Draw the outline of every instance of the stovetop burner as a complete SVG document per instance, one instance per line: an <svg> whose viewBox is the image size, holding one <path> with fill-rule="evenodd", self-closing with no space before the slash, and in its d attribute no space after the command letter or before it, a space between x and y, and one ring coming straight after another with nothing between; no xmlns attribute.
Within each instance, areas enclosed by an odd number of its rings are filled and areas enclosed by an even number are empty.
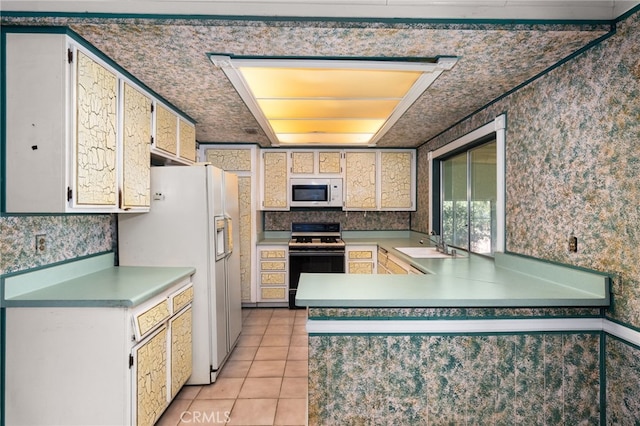
<svg viewBox="0 0 640 426"><path fill-rule="evenodd" d="M288 246L310 248L314 247L325 248L332 246L343 247L345 244L341 238L340 227L340 223L292 223L291 239Z"/></svg>

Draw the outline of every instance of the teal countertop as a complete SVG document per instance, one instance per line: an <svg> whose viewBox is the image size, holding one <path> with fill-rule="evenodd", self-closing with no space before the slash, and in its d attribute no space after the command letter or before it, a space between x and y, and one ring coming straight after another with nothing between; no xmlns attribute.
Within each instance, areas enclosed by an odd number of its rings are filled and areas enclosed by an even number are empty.
<svg viewBox="0 0 640 426"><path fill-rule="evenodd" d="M195 272L194 267L173 267L113 266L113 256L105 255L30 272L4 277L3 307L133 307L159 294Z"/></svg>
<svg viewBox="0 0 640 426"><path fill-rule="evenodd" d="M301 274L296 301L298 306L321 307L493 307L608 306L610 302L609 292L610 278L606 274L584 270L512 254L497 253L495 259L464 253L464 257L448 258L412 258L394 249L394 247L421 247L420 240L426 245L430 244L427 236L411 233L405 237L394 235L388 238L383 235L372 236L354 233L342 235L347 245L364 244L375 244L385 249L388 253L426 273L425 275L349 274Z"/></svg>

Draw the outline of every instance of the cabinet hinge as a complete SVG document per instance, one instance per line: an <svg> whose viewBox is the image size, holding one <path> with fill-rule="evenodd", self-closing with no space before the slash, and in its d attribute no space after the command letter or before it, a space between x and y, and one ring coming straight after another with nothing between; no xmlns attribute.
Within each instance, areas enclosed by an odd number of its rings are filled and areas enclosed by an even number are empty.
<svg viewBox="0 0 640 426"><path fill-rule="evenodd" d="M150 138L150 143L153 147L154 142L154 138L152 135Z"/></svg>
<svg viewBox="0 0 640 426"><path fill-rule="evenodd" d="M129 368L131 368L133 366L134 362L134 358L132 354L130 354L129 357Z"/></svg>
<svg viewBox="0 0 640 426"><path fill-rule="evenodd" d="M71 187L68 187L67 190L67 201L71 201L72 199L72 191Z"/></svg>
<svg viewBox="0 0 640 426"><path fill-rule="evenodd" d="M67 52L67 59L69 64L71 64L73 61L73 52L71 48L69 48Z"/></svg>

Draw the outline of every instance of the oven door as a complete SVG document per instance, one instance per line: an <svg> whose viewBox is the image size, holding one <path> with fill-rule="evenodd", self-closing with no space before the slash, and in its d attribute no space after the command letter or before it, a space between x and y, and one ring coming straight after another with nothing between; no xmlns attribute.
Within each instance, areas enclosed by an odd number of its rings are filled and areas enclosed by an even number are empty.
<svg viewBox="0 0 640 426"><path fill-rule="evenodd" d="M295 298L301 273L345 273L344 254L344 250L299 250L289 249L289 306L291 309L298 308L295 304Z"/></svg>

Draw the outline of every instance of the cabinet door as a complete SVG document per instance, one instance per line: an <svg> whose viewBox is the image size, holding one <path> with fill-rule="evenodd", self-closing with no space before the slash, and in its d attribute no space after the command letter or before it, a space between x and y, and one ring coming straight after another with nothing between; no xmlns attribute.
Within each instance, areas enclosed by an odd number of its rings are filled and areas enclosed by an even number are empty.
<svg viewBox="0 0 640 426"><path fill-rule="evenodd" d="M408 274L410 269L408 265L392 256L388 254L386 266L389 274Z"/></svg>
<svg viewBox="0 0 640 426"><path fill-rule="evenodd" d="M287 151L277 152L263 152L262 159L263 166L262 171L263 198L262 203L262 208L267 210L271 209L276 210L288 210L288 186Z"/></svg>
<svg viewBox="0 0 640 426"><path fill-rule="evenodd" d="M181 158L195 162L196 160L196 149L195 126L180 118L179 123L179 155Z"/></svg>
<svg viewBox="0 0 640 426"><path fill-rule="evenodd" d="M123 152L122 167L122 191L121 208L150 207L150 155L152 112L152 100L144 94L126 82L123 85L123 109L122 148Z"/></svg>
<svg viewBox="0 0 640 426"><path fill-rule="evenodd" d="M381 151L380 156L380 185L381 189L380 204L381 210L410 210L415 209L415 192L414 187L415 183L414 164L414 153L410 151Z"/></svg>
<svg viewBox="0 0 640 426"><path fill-rule="evenodd" d="M368 152L346 151L345 176L345 209L360 210L374 210L377 208L376 195L376 151Z"/></svg>
<svg viewBox="0 0 640 426"><path fill-rule="evenodd" d="M318 151L318 173L321 175L332 175L341 176L342 172L342 152L338 151Z"/></svg>
<svg viewBox="0 0 640 426"><path fill-rule="evenodd" d="M291 175L311 175L315 174L315 151L291 151Z"/></svg>
<svg viewBox="0 0 640 426"><path fill-rule="evenodd" d="M153 425L161 415L168 404L167 379L167 338L168 334L166 325L163 326L133 349L133 354L135 370L135 392L134 390L136 413L135 424L139 426Z"/></svg>
<svg viewBox="0 0 640 426"><path fill-rule="evenodd" d="M170 320L171 339L170 354L170 387L171 391L169 401L175 397L192 373L192 309L190 305Z"/></svg>
<svg viewBox="0 0 640 426"><path fill-rule="evenodd" d="M156 115L155 128L155 147L170 154L177 155L177 145L178 137L177 133L178 127L178 119L177 115L157 102L155 110Z"/></svg>
<svg viewBox="0 0 640 426"><path fill-rule="evenodd" d="M118 78L115 74L78 49L77 54L76 83L76 98L75 173L75 190L72 196L75 206L116 206L117 198L117 176L116 172L118 119L117 121L118 91Z"/></svg>

